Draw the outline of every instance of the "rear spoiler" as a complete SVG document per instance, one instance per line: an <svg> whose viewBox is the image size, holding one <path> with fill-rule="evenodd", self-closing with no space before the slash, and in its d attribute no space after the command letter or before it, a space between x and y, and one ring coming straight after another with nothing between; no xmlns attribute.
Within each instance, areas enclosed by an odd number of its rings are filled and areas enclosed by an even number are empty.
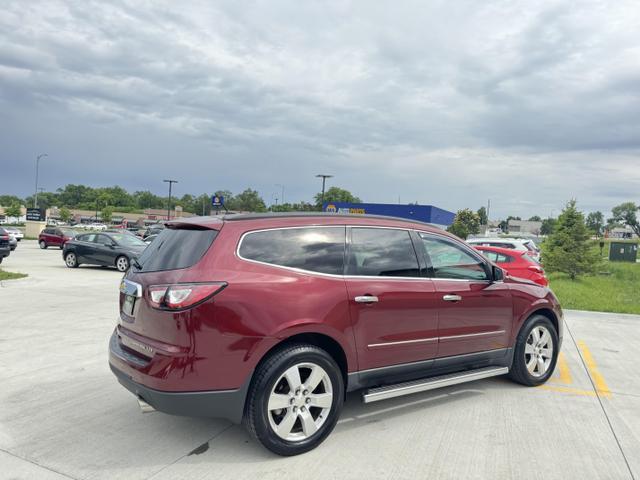
<svg viewBox="0 0 640 480"><path fill-rule="evenodd" d="M223 225L223 219L212 217L191 217L189 218L173 220L164 223L165 227L169 229L199 230L220 230Z"/></svg>

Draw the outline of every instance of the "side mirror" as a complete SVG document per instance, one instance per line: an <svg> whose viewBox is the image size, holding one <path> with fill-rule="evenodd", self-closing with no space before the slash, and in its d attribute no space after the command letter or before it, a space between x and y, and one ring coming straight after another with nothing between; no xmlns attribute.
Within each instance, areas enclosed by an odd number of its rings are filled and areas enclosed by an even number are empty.
<svg viewBox="0 0 640 480"><path fill-rule="evenodd" d="M499 281L503 281L505 276L504 272L501 268L496 266L492 266L492 280L495 282Z"/></svg>

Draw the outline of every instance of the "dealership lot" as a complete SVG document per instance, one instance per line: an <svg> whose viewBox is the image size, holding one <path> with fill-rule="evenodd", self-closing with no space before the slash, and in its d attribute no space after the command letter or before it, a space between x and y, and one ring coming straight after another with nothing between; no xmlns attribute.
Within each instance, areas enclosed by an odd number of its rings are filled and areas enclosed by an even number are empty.
<svg viewBox="0 0 640 480"><path fill-rule="evenodd" d="M24 241L1 266L7 270L28 273L28 279L3 282L0 291L0 478L124 478L128 479L211 478L400 478L631 478L640 476L640 377L635 356L640 349L640 316L569 311L566 316L567 327L562 356L551 383L537 389L525 388L501 378L481 381L368 405L361 404L357 394L350 395L335 432L315 451L293 458L276 457L251 440L242 428L219 420L172 417L160 413L140 414L134 397L118 384L107 365L107 343L117 317L117 294L120 275L116 270L97 267L65 268L59 249L40 250L34 241Z"/></svg>

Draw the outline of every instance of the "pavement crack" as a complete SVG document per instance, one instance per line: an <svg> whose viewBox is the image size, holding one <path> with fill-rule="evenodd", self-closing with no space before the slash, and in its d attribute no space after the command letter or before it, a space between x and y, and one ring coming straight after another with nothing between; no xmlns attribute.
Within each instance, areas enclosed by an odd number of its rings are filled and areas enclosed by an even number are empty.
<svg viewBox="0 0 640 480"><path fill-rule="evenodd" d="M163 471L187 457L193 455L199 455L207 451L211 442L220 436L234 426L234 424L229 424L228 426L220 431L210 438L205 442L198 447L191 451L181 456L172 462L166 465L146 478L146 480L149 480L155 477Z"/></svg>
<svg viewBox="0 0 640 480"><path fill-rule="evenodd" d="M580 360L592 386L601 409L623 458L632 480L636 480L636 478L617 434L614 428L610 418L605 408L599 391L586 364L584 357L567 322L563 322L578 353Z"/></svg>
<svg viewBox="0 0 640 480"><path fill-rule="evenodd" d="M9 455L19 459L25 461L38 467L73 480L79 480L78 477L74 477L62 472L46 466L28 458L25 458L19 455L13 453L5 449L0 448L0 452L1 451Z"/></svg>

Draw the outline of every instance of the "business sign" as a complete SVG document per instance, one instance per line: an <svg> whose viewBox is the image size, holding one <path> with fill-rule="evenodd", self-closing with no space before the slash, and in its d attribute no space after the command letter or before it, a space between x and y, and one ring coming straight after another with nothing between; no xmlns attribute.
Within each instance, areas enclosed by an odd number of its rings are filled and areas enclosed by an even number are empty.
<svg viewBox="0 0 640 480"><path fill-rule="evenodd" d="M27 211L26 216L26 220L29 221L44 221L44 219L45 215L43 210L35 208L28 208Z"/></svg>
<svg viewBox="0 0 640 480"><path fill-rule="evenodd" d="M213 208L214 207L219 207L223 206L224 202L224 198L223 196L213 195L211 200Z"/></svg>

